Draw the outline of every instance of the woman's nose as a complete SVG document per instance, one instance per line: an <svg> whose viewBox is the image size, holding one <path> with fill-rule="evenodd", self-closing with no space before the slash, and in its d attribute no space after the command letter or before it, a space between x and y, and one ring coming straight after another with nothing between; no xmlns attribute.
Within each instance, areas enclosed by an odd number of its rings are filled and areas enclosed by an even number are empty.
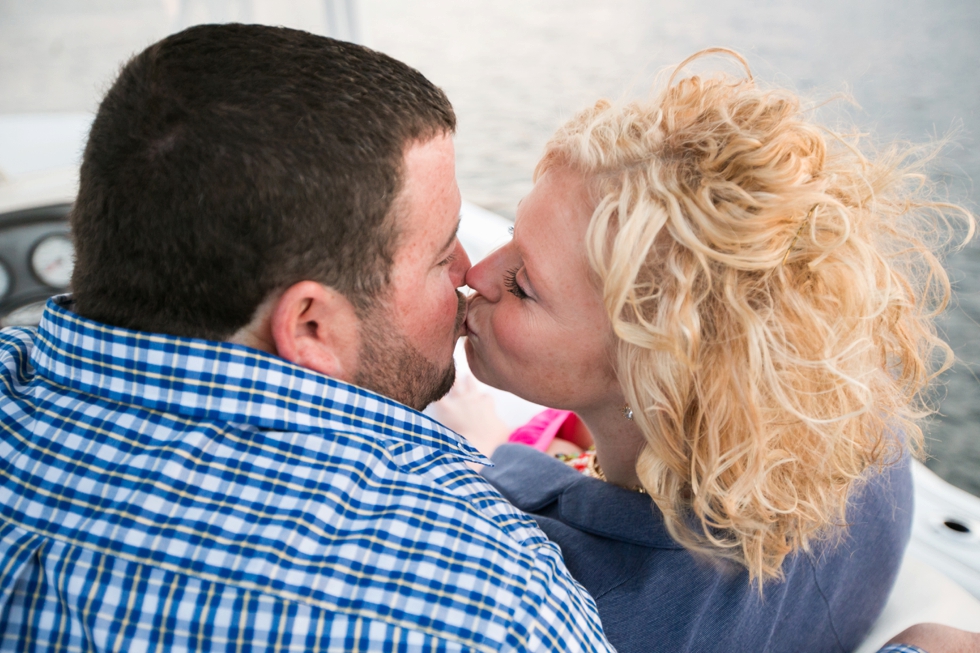
<svg viewBox="0 0 980 653"><path fill-rule="evenodd" d="M503 248L492 252L478 263L470 268L465 277L465 284L481 295L490 302L498 302L501 295L501 283L503 276L501 265L503 258Z"/></svg>

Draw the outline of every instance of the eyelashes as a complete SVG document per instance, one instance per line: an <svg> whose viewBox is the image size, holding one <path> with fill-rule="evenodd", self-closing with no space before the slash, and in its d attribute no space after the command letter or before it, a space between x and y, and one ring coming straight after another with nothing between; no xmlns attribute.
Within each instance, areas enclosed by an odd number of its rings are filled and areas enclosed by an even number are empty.
<svg viewBox="0 0 980 653"><path fill-rule="evenodd" d="M520 300L528 299L527 293L521 288L516 279L519 268L512 268L505 273L504 278L504 285L508 291Z"/></svg>
<svg viewBox="0 0 980 653"><path fill-rule="evenodd" d="M521 268L515 267L505 272L504 279L504 285L508 292L509 292L521 300L524 300L528 298L527 293L521 288L516 279L517 274ZM507 227L508 232L513 238L514 232L514 224Z"/></svg>

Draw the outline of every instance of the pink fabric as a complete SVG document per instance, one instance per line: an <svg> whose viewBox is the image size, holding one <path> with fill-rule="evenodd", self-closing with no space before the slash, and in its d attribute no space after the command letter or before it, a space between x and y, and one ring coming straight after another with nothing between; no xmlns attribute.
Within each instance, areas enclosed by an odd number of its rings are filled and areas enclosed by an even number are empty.
<svg viewBox="0 0 980 653"><path fill-rule="evenodd" d="M529 422L512 432L508 439L508 442L528 445L540 451L545 452L554 439L558 437L574 442L578 419L574 412L554 409L546 409L532 418Z"/></svg>

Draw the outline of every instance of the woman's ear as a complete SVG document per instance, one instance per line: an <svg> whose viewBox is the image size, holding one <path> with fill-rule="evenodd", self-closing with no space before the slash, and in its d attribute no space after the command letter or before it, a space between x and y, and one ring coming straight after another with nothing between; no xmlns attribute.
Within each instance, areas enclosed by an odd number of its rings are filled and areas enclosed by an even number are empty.
<svg viewBox="0 0 980 653"><path fill-rule="evenodd" d="M273 306L270 318L271 336L279 356L293 363L349 383L355 377L359 347L359 319L353 306L345 296L334 289L312 281L301 281L286 289Z"/></svg>

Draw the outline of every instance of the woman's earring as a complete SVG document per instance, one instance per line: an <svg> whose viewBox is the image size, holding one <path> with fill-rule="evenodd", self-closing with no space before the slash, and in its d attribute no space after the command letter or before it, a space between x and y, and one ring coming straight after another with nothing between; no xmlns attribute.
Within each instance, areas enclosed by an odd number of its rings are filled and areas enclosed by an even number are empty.
<svg viewBox="0 0 980 653"><path fill-rule="evenodd" d="M633 411L629 404L624 404L621 410L624 417L628 420L633 421Z"/></svg>

